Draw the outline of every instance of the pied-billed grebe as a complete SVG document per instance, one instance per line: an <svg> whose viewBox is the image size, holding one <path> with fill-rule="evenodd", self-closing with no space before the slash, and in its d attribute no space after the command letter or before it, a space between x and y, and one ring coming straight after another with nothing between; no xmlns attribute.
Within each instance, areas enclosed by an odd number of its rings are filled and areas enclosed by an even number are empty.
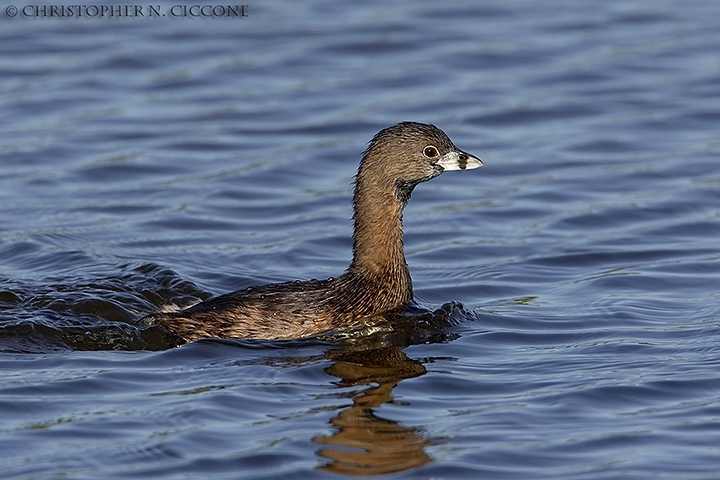
<svg viewBox="0 0 720 480"><path fill-rule="evenodd" d="M187 341L205 338L249 338L281 340L304 337L341 327L353 325L367 318L386 316L402 312L412 300L412 285L403 249L402 214L415 186L450 170L474 169L483 165L480 159L458 149L443 131L432 125L410 122L403 122L380 131L371 141L363 156L356 176L353 202L354 212L353 259L346 272L337 278L265 285L222 295L177 312L158 312L142 318L138 323L143 326L160 325Z"/></svg>

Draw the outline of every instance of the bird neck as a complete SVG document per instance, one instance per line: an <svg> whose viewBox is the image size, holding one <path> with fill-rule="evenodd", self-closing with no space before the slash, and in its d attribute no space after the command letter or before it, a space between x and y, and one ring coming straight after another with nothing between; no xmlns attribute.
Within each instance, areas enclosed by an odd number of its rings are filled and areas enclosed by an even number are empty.
<svg viewBox="0 0 720 480"><path fill-rule="evenodd" d="M354 255L349 271L388 288L397 290L395 294L403 297L412 296L411 281L404 253L402 223L404 204L397 194L397 187L382 176L365 176L361 170L357 177L353 202L354 208Z"/></svg>

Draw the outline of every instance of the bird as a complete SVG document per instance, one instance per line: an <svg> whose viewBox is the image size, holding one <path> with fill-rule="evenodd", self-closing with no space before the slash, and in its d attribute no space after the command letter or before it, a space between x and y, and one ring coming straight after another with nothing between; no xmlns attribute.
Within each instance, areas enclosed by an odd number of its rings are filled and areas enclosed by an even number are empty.
<svg viewBox="0 0 720 480"><path fill-rule="evenodd" d="M354 182L353 207L353 254L351 263L343 274L323 280L294 281L256 286L214 297L183 310L154 312L140 319L138 324L145 327L160 326L187 342L208 338L287 340L307 337L333 330L360 324L374 318L388 317L404 312L413 300L412 282L404 252L402 221L403 212L415 187L448 171L474 169L484 165L479 158L457 148L446 134L435 125L413 122L402 122L383 129L372 138L363 154Z"/></svg>

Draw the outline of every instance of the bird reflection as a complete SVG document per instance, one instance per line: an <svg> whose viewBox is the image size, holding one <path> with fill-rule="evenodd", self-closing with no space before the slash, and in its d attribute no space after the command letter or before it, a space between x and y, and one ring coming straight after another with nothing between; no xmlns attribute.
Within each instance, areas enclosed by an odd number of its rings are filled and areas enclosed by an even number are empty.
<svg viewBox="0 0 720 480"><path fill-rule="evenodd" d="M334 364L327 368L326 372L341 379L343 385L373 385L355 394L352 407L341 412L329 422L337 429L333 435L315 437L313 441L326 446L318 451L319 455L330 460L319 469L346 475L367 476L398 472L423 465L431 461L423 448L430 443L420 429L401 425L396 422L376 416L373 410L384 403L393 402L392 390L401 380L426 374L426 368L418 361L410 359L402 351L402 347L385 347L361 351L332 353Z"/></svg>

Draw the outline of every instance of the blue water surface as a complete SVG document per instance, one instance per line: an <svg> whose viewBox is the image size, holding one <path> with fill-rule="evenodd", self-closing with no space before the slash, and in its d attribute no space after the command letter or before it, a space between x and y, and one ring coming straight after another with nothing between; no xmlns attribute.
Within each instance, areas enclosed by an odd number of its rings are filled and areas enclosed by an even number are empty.
<svg viewBox="0 0 720 480"><path fill-rule="evenodd" d="M0 9L0 472L8 479L300 479L374 475L395 479L707 479L720 477L720 3L712 1L418 1L407 3L322 1L249 3L244 17L172 15L173 1L153 2L163 16L42 16L18 3L15 17ZM173 349L160 331L139 331L132 322L163 305L185 306L214 295L267 282L337 276L351 261L351 182L364 147L378 130L403 120L433 123L445 130L459 147L484 159L483 169L448 173L416 189L404 217L405 245L418 308L403 328L350 342L329 338L291 341L205 340Z"/></svg>

